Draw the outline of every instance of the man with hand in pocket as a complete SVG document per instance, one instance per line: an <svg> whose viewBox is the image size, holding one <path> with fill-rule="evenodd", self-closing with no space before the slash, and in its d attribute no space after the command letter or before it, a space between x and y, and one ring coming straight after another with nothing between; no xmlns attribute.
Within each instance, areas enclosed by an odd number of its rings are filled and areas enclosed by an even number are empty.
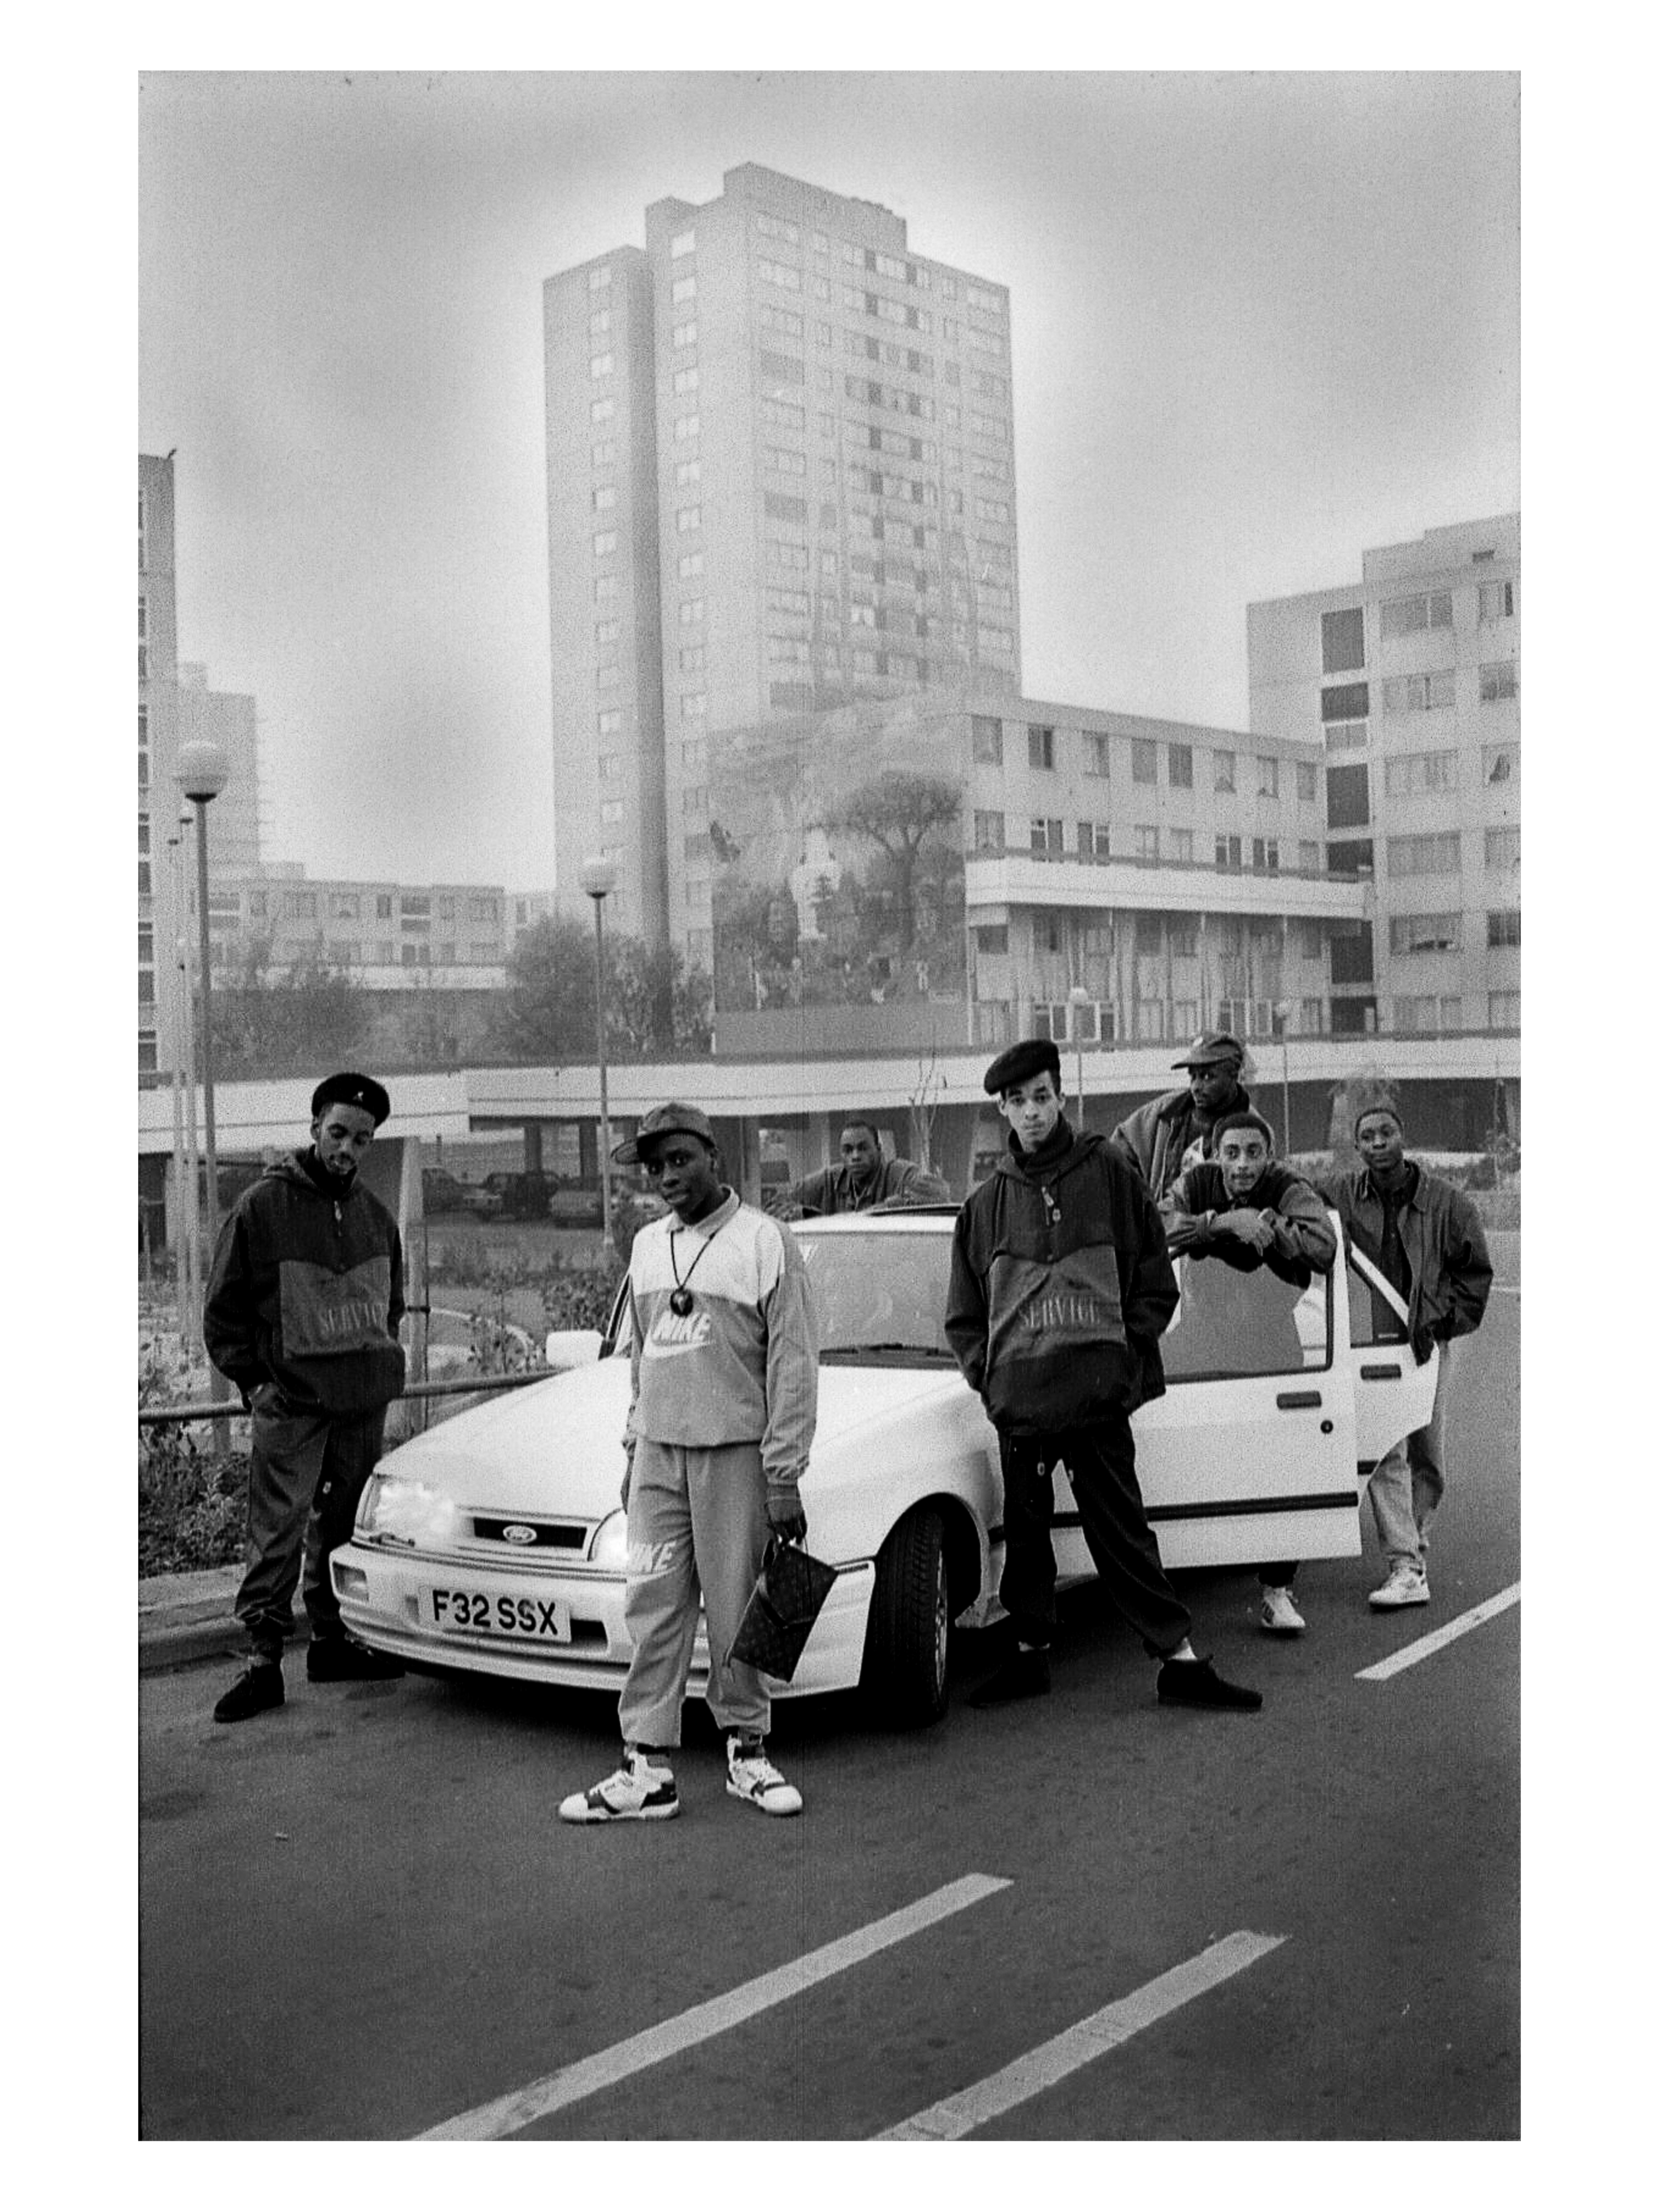
<svg viewBox="0 0 1659 2212"><path fill-rule="evenodd" d="M404 1387L404 1358L398 1332L404 1311L400 1236L389 1212L358 1181L359 1163L392 1108L386 1090L371 1078L345 1071L324 1079L312 1096L311 1145L279 1161L244 1193L220 1230L204 1301L204 1338L211 1363L239 1389L252 1416L246 1568L234 1607L249 1642L249 1666L215 1706L216 1721L236 1723L285 1702L281 1653L293 1626L292 1600L304 1568L304 1602L311 1629L307 1671L312 1681L390 1678L404 1673L400 1662L371 1650L346 1632L327 1570L330 1552L349 1540L361 1495L381 1450L386 1408Z"/></svg>

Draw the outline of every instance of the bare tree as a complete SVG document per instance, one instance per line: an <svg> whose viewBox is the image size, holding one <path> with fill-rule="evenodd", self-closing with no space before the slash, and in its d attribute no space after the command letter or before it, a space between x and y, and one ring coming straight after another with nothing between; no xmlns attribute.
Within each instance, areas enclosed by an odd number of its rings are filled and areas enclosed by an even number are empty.
<svg viewBox="0 0 1659 2212"><path fill-rule="evenodd" d="M919 1057L917 1085L908 1100L911 1152L917 1164L924 1170L933 1172L932 1134L939 1100L941 1084L937 1067L937 1046L933 1046L925 1061Z"/></svg>
<svg viewBox="0 0 1659 2212"><path fill-rule="evenodd" d="M897 921L901 957L910 955L916 934L915 904L916 876L922 847L930 832L954 824L962 811L959 788L941 778L893 769L869 780L842 799L828 816L825 826L870 840L886 858Z"/></svg>

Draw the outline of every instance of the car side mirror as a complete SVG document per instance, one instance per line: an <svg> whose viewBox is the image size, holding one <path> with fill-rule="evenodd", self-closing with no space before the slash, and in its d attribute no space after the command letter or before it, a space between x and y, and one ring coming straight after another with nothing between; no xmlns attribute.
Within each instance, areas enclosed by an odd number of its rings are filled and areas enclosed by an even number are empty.
<svg viewBox="0 0 1659 2212"><path fill-rule="evenodd" d="M544 1355L549 1370L556 1372L567 1371L598 1362L605 1340L599 1330L570 1328L551 1330L545 1339Z"/></svg>

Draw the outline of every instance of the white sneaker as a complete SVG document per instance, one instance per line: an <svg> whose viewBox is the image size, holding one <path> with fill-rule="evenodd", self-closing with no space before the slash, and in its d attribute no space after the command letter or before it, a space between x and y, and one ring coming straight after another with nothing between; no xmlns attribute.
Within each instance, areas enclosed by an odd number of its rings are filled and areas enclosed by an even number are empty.
<svg viewBox="0 0 1659 2212"><path fill-rule="evenodd" d="M1261 1589L1261 1604L1257 1618L1259 1625L1264 1631L1276 1634L1294 1635L1304 1632L1307 1624L1297 1609L1290 1586L1264 1586Z"/></svg>
<svg viewBox="0 0 1659 2212"><path fill-rule="evenodd" d="M1431 1595L1425 1573L1419 1568L1401 1561L1393 1566L1385 1583L1370 1594L1368 1603L1375 1609L1392 1609L1430 1603Z"/></svg>
<svg viewBox="0 0 1659 2212"><path fill-rule="evenodd" d="M735 1737L727 1741L728 1769L727 1792L772 1815L793 1815L803 1810L800 1791L787 1783L765 1753L763 1746L745 1747Z"/></svg>
<svg viewBox="0 0 1659 2212"><path fill-rule="evenodd" d="M560 1820L574 1823L598 1823L623 1820L663 1820L678 1815L680 1805L672 1767L649 1759L642 1752L627 1750L622 1768L587 1791L573 1794L563 1800L557 1809Z"/></svg>

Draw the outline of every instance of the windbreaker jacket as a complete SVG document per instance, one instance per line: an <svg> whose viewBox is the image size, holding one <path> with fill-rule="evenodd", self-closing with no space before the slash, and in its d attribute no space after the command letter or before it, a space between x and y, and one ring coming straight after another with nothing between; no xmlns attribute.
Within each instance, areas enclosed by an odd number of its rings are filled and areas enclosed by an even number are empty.
<svg viewBox="0 0 1659 2212"><path fill-rule="evenodd" d="M1426 1340L1441 1342L1475 1331L1482 1320L1491 1289L1492 1268L1481 1222L1473 1202L1450 1183L1418 1166L1416 1188L1399 1215L1400 1236L1412 1275L1407 1329L1414 1346ZM1349 1241L1380 1267L1383 1221L1383 1203L1367 1168L1322 1178L1319 1188L1337 1211Z"/></svg>
<svg viewBox="0 0 1659 2212"><path fill-rule="evenodd" d="M1329 1272L1339 1248L1322 1200L1309 1182L1277 1161L1269 1161L1252 1193L1240 1201L1228 1196L1219 1164L1209 1160L1183 1172L1167 1194L1160 1209L1173 1250L1189 1252L1196 1257L1218 1257L1240 1272L1251 1273L1264 1264L1285 1280L1305 1289L1312 1274ZM1212 1235L1209 1218L1237 1206L1271 1213L1273 1243L1264 1254L1229 1234Z"/></svg>
<svg viewBox="0 0 1659 2212"><path fill-rule="evenodd" d="M397 1226L384 1206L358 1182L337 1196L317 1187L298 1152L273 1166L243 1194L220 1230L204 1301L204 1335L211 1362L246 1395L271 1382L293 1407L351 1417L378 1411L399 1394L404 1378L404 1355L397 1334L404 1311L401 1247Z"/></svg>
<svg viewBox="0 0 1659 2212"><path fill-rule="evenodd" d="M632 1314L632 1397L626 1435L664 1443L704 1447L757 1440L769 1491L795 1487L807 1462L817 1419L817 1335L814 1306L802 1256L791 1230L729 1193L719 1207L690 1227L671 1213L647 1224L635 1234L628 1273ZM692 1295L690 1313L677 1316L669 1301L680 1285Z"/></svg>
<svg viewBox="0 0 1659 2212"><path fill-rule="evenodd" d="M1011 1148L991 1176L970 1194L957 1218L945 1328L957 1362L999 1430L1018 1434L1045 1434L1087 1426L1112 1412L1128 1413L1164 1392L1158 1340L1176 1310L1177 1289L1161 1221L1145 1184L1115 1148L1097 1135L1084 1134L1033 1173Z"/></svg>
<svg viewBox="0 0 1659 2212"><path fill-rule="evenodd" d="M1123 1148L1135 1161L1149 1184L1155 1200L1161 1202L1182 1171L1184 1154L1199 1134L1190 1087L1184 1087L1164 1094L1139 1109L1121 1121L1112 1133L1112 1141ZM1250 1094L1240 1085L1237 1103L1226 1109L1229 1113L1250 1108Z"/></svg>
<svg viewBox="0 0 1659 2212"><path fill-rule="evenodd" d="M843 1165L827 1168L788 1188L783 1207L796 1208L807 1216L839 1215L865 1211L879 1205L907 1201L918 1204L949 1200L948 1184L908 1158L883 1158L866 1182L855 1188L850 1169Z"/></svg>

